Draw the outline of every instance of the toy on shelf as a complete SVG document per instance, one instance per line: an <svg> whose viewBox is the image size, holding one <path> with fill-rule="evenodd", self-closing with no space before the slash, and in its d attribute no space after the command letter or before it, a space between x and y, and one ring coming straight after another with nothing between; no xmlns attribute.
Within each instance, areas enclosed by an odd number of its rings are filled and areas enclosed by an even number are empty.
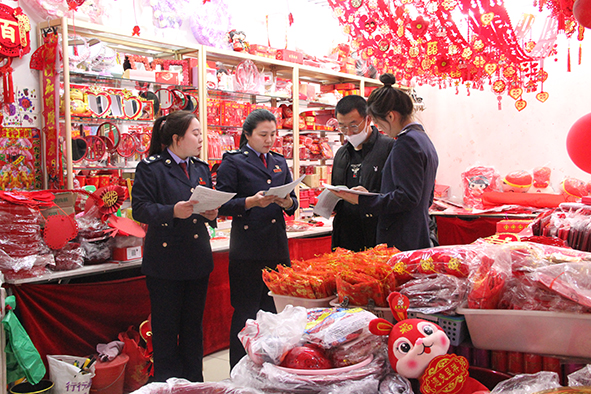
<svg viewBox="0 0 591 394"><path fill-rule="evenodd" d="M550 184L551 169L545 166L541 167L534 168L533 173L533 183L532 187L528 191L528 193L554 193L554 191Z"/></svg>
<svg viewBox="0 0 591 394"><path fill-rule="evenodd" d="M532 175L528 172L524 170L509 172L503 179L502 184L502 188L504 192L511 192L524 193L528 192L531 187L533 183L533 179Z"/></svg>
<svg viewBox="0 0 591 394"><path fill-rule="evenodd" d="M394 324L384 319L379 318L371 321L369 327L373 334L381 336L389 335L388 346L388 355L391 366L395 372L408 379L419 379L421 393L448 393L452 394L485 393L489 391L484 385L469 376L467 359L461 356L447 354L451 342L443 329L436 324L422 319L407 319L407 312L409 305L409 301L407 297L397 292L393 292L388 297L388 303L393 314L398 323Z"/></svg>

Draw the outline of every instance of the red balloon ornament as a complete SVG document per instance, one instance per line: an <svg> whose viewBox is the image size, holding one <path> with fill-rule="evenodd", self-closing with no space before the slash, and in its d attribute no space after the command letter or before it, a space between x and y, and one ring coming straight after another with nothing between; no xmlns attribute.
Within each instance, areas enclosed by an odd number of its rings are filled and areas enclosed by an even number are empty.
<svg viewBox="0 0 591 394"><path fill-rule="evenodd" d="M583 26L591 29L591 0L575 0L573 7L573 14L578 22Z"/></svg>
<svg viewBox="0 0 591 394"><path fill-rule="evenodd" d="M591 141L591 112L575 122L568 132L566 143L567 149L569 156L575 165L587 173L591 173L591 150L589 147L589 141ZM582 0L578 0L579 3Z"/></svg>

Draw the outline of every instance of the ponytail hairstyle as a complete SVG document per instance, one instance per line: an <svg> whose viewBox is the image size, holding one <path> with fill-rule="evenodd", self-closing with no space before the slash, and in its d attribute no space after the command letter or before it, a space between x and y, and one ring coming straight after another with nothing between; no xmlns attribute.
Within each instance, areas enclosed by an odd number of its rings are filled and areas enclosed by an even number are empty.
<svg viewBox="0 0 591 394"><path fill-rule="evenodd" d="M240 140L240 148L244 147L248 141L246 137L251 137L253 131L261 122L268 121L273 121L277 126L277 121L273 113L266 109L256 109L250 113L244 122L242 128L242 132Z"/></svg>
<svg viewBox="0 0 591 394"><path fill-rule="evenodd" d="M173 142L173 135L178 135L179 137L183 137L188 129L193 119L197 119L194 113L187 111L176 111L168 114L168 115L159 117L154 123L152 131L152 135L149 148L148 155L153 155L161 153L166 148L170 146Z"/></svg>
<svg viewBox="0 0 591 394"><path fill-rule="evenodd" d="M380 81L385 85L372 91L367 101L369 114L374 118L385 120L390 111L397 111L402 117L402 122L404 122L411 118L414 108L412 100L409 95L399 89L392 87L396 82L394 75L387 73L380 76Z"/></svg>

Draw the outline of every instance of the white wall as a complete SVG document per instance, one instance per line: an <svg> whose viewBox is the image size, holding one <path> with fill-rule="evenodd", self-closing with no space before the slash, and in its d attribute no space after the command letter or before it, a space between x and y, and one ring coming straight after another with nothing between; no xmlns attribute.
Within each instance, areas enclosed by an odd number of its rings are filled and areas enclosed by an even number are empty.
<svg viewBox="0 0 591 394"><path fill-rule="evenodd" d="M534 93L524 93L523 97L527 102L527 107L519 113L514 106L515 101L505 93L502 100L502 110L498 110L497 98L488 85L483 92L470 89L470 97L462 84L457 95L454 87L442 90L425 86L415 88L424 99L427 109L418 115L420 122L424 124L438 151L440 161L437 182L452 186L452 194L461 198L462 194L460 174L472 165L485 165L494 166L502 176L514 170L530 170L538 166L548 165L553 171L551 181L555 191L565 176L571 176L587 182L591 181L591 175L577 168L570 159L566 149L566 137L572 124L582 116L591 112L591 30L586 29L587 37L582 46L582 64L578 65L578 42L574 37L571 41L571 73L567 72L567 40L559 35L557 63L553 58L546 59L544 69L550 74L543 87L550 95L545 103L538 102ZM591 141L589 141L589 150L591 155Z"/></svg>

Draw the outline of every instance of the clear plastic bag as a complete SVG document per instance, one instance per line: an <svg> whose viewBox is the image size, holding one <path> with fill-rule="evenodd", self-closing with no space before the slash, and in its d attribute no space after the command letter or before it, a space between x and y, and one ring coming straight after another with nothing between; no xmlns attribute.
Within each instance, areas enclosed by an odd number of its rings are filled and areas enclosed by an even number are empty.
<svg viewBox="0 0 591 394"><path fill-rule="evenodd" d="M342 308L315 308L308 310L308 322L303 338L305 341L319 345L325 349L329 349L336 346L352 341L360 337L363 332L367 329L370 321L376 318L374 314L361 308L354 308L350 309Z"/></svg>
<svg viewBox="0 0 591 394"><path fill-rule="evenodd" d="M468 279L448 275L440 274L438 275L423 275L400 286L397 291L406 296L410 300L410 304L409 308L415 311L427 314L443 313L446 314L455 314L456 308L462 305L466 298L468 289Z"/></svg>
<svg viewBox="0 0 591 394"><path fill-rule="evenodd" d="M252 361L257 365L261 365L265 362L276 364L280 363L284 354L299 343L302 337L307 321L307 313L305 308L287 305L281 313L276 314L259 310L256 317L256 320L248 319L245 326L237 336L240 340Z"/></svg>
<svg viewBox="0 0 591 394"><path fill-rule="evenodd" d="M218 394L264 394L262 391L248 387L242 387L235 384L229 380L225 380L218 382L191 382L185 379L177 378L171 378L164 382L156 382L145 385L132 393L137 394L209 394L213 393Z"/></svg>
<svg viewBox="0 0 591 394"><path fill-rule="evenodd" d="M409 380L394 372L390 371L380 382L378 394L413 394L412 386Z"/></svg>
<svg viewBox="0 0 591 394"><path fill-rule="evenodd" d="M560 383L559 375L554 372L543 371L535 374L522 374L501 382L497 384L491 392L491 394L525 394L536 393L545 390L562 387Z"/></svg>
<svg viewBox="0 0 591 394"><path fill-rule="evenodd" d="M232 382L239 386L250 387L270 392L289 393L317 393L333 385L343 384L347 382L356 381L372 376L379 380L390 368L384 348L384 352L380 352L372 356L371 363L346 371L337 370L333 373L311 374L298 374L289 372L278 366L266 362L261 366L255 364L247 357L242 358L231 371Z"/></svg>
<svg viewBox="0 0 591 394"><path fill-rule="evenodd" d="M82 267L84 262L84 259L86 255L84 250L79 243L68 243L61 249L52 251L55 259L55 265L49 268L53 271L61 271L70 270Z"/></svg>
<svg viewBox="0 0 591 394"><path fill-rule="evenodd" d="M589 364L579 370L572 373L567 376L568 380L568 387L581 386L591 386L591 364Z"/></svg>

